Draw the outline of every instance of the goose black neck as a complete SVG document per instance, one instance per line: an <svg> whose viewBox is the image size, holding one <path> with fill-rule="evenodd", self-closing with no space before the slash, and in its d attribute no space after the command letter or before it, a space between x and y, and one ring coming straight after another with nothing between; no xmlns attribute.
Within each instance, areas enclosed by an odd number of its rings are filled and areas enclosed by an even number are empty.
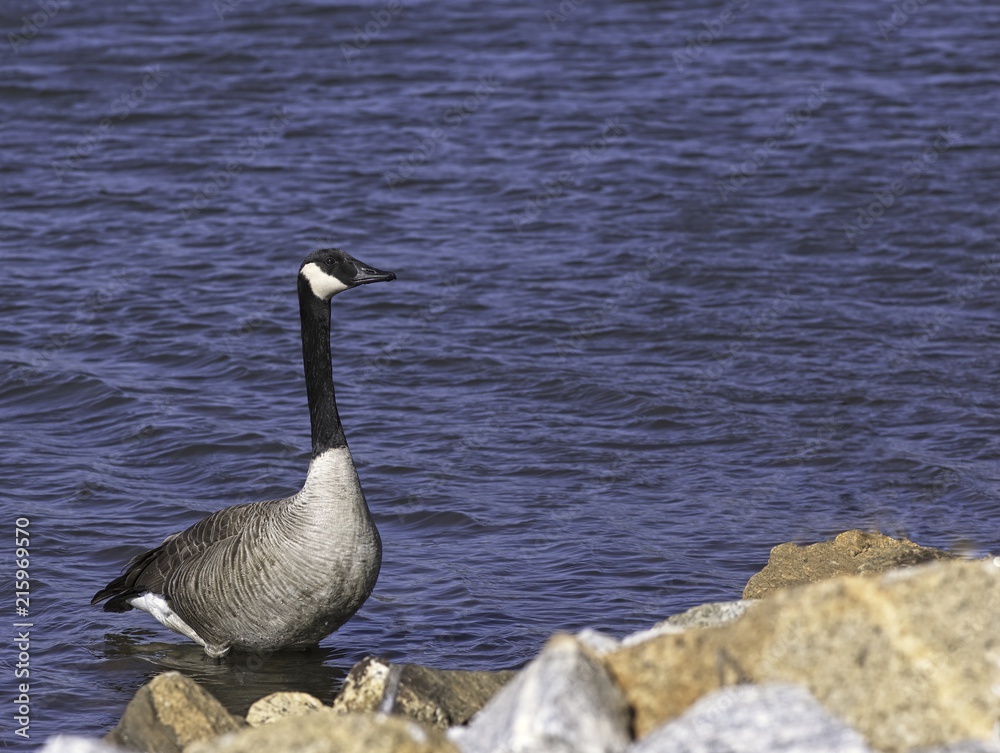
<svg viewBox="0 0 1000 753"><path fill-rule="evenodd" d="M332 372L330 340L330 300L321 300L314 295L308 282L300 276L298 283L304 370L311 424L312 450L313 459L331 448L346 447L346 440L337 410Z"/></svg>

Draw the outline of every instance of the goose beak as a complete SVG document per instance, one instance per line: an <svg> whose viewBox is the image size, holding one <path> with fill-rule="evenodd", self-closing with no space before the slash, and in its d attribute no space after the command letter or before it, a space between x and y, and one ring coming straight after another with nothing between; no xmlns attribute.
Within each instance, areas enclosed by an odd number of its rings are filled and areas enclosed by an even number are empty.
<svg viewBox="0 0 1000 753"><path fill-rule="evenodd" d="M351 281L352 287L372 283L384 281L391 281L397 278L394 272L390 272L382 271L358 262L355 274Z"/></svg>

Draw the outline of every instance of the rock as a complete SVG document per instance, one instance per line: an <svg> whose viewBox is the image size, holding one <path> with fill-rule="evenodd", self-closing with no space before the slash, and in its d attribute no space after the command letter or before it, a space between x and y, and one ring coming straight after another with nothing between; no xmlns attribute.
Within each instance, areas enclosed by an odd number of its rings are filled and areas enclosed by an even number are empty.
<svg viewBox="0 0 1000 753"><path fill-rule="evenodd" d="M676 614L647 630L628 636L621 642L623 646L634 645L659 635L680 633L692 628L715 627L727 624L739 618L757 602L743 600L739 601L710 603L694 607L682 613Z"/></svg>
<svg viewBox="0 0 1000 753"><path fill-rule="evenodd" d="M328 707L226 735L216 740L199 742L189 747L186 753L460 753L439 731L423 727L411 720L382 714L339 713Z"/></svg>
<svg viewBox="0 0 1000 753"><path fill-rule="evenodd" d="M510 671L490 671L440 670L413 664L392 665L380 659L369 657L358 663L350 672L340 695L334 700L333 708L340 711L377 711L400 714L416 720L428 726L443 729L466 722L494 696L496 692L517 673Z"/></svg>
<svg viewBox="0 0 1000 753"><path fill-rule="evenodd" d="M918 751L911 751L911 753L1000 753L1000 742L994 741L973 741L969 740L951 744L951 745L929 749L922 749Z"/></svg>
<svg viewBox="0 0 1000 753"><path fill-rule="evenodd" d="M593 654L597 656L601 656L617 649L621 647L621 641L603 632L591 628L587 628L575 634L576 639L582 643Z"/></svg>
<svg viewBox="0 0 1000 753"><path fill-rule="evenodd" d="M437 670L417 665L402 665L394 702L388 694L382 700L390 707L386 710L393 713L401 713L425 724L443 729L468 722L499 690L518 673L511 671L498 671L494 672L453 670Z"/></svg>
<svg viewBox="0 0 1000 753"><path fill-rule="evenodd" d="M102 740L68 735L56 735L48 739L43 747L37 753L125 753L123 749L112 745Z"/></svg>
<svg viewBox="0 0 1000 753"><path fill-rule="evenodd" d="M827 709L863 734L872 746L890 752L946 744L967 739L990 739L1000 711L1000 660L1000 568L990 562L936 562L872 577L855 576L835 579L777 593L728 625L663 635L609 654L603 660L632 705L636 735L641 738L664 722L677 716L704 694L723 686L749 682L795 682L806 686Z"/></svg>
<svg viewBox="0 0 1000 753"><path fill-rule="evenodd" d="M756 602L740 601L729 601L703 604L667 618L664 623L676 627L686 629L694 627L714 627L732 622L742 616Z"/></svg>
<svg viewBox="0 0 1000 753"><path fill-rule="evenodd" d="M129 703L120 722L104 739L108 742L134 750L161 753L179 753L192 742L209 739L242 728L243 722L232 715L212 696L192 680L176 672L167 672L159 675L140 689Z"/></svg>
<svg viewBox="0 0 1000 753"><path fill-rule="evenodd" d="M388 662L375 657L366 657L352 667L345 679L344 685L331 707L339 711L376 711L380 709L392 666Z"/></svg>
<svg viewBox="0 0 1000 753"><path fill-rule="evenodd" d="M629 713L624 698L596 657L579 640L567 635L557 635L550 640L539 656L498 693L472 720L468 727L449 730L449 737L466 753L614 753L625 749L629 741Z"/></svg>
<svg viewBox="0 0 1000 753"><path fill-rule="evenodd" d="M246 721L251 726L258 726L276 721L286 717L297 716L323 707L322 701L309 694L301 692L275 692L258 700L252 704L247 713Z"/></svg>
<svg viewBox="0 0 1000 753"><path fill-rule="evenodd" d="M627 636L620 641L602 632L587 628L575 635L595 655L602 656L622 647L639 643L659 635L680 633L695 627L713 627L729 623L737 619L758 602L742 600L744 601L717 602L700 605L669 617L650 628Z"/></svg>
<svg viewBox="0 0 1000 753"><path fill-rule="evenodd" d="M955 559L956 556L939 549L920 546L907 539L895 539L881 534L852 530L840 534L831 542L823 542L803 547L793 543L780 544L771 550L768 563L765 568L750 578L743 592L743 599L759 599L778 590L845 575L876 574L889 570L942 559Z"/></svg>
<svg viewBox="0 0 1000 753"><path fill-rule="evenodd" d="M860 734L834 717L803 687L789 684L737 685L716 691L702 698L680 717L656 729L645 738L628 749L628 753L704 753L710 751L733 753L873 753Z"/></svg>

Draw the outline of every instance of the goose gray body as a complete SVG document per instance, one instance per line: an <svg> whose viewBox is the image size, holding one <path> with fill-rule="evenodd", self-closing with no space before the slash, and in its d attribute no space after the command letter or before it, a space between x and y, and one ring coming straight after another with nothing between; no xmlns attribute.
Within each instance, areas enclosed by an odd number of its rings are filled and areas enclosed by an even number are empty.
<svg viewBox="0 0 1000 753"><path fill-rule="evenodd" d="M123 573L95 595L92 604L107 600L104 610L115 612L141 608L170 628L201 644L210 656L223 657L232 647L255 650L313 645L345 623L358 610L373 590L381 565L381 541L367 505L337 413L330 360L329 324L330 300L335 293L366 283L392 279L396 276L367 267L340 250L328 249L309 255L300 267L299 288L304 364L311 420L313 453L304 487L291 497L224 508L128 562Z"/></svg>

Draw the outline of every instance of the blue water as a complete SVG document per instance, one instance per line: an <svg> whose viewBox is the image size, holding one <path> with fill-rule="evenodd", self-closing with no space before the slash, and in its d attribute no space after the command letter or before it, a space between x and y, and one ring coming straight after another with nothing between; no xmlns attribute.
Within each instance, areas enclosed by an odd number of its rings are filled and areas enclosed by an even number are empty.
<svg viewBox="0 0 1000 753"><path fill-rule="evenodd" d="M1000 155L1000 7L988 2L801 2L551 4L191 2L155 5L17 1L4 5L0 245L0 450L5 471L2 614L14 623L15 519L30 519L31 743L59 731L100 734L114 724L136 688L160 671L180 668L239 711L272 689L303 689L329 700L347 668L368 653L446 668L507 668L526 662L552 632L590 626L621 635L700 602L736 598L776 543L818 541L850 528L874 529L974 555L1000 550L997 189ZM334 362L342 417L386 550L376 593L354 620L312 652L205 662L198 648L139 613L107 615L87 603L130 556L225 505L291 493L303 480L309 445L293 277L304 255L332 244L400 277L334 301ZM17 648L8 640L0 651L4 698L13 692ZM5 708L3 744L18 745Z"/></svg>

